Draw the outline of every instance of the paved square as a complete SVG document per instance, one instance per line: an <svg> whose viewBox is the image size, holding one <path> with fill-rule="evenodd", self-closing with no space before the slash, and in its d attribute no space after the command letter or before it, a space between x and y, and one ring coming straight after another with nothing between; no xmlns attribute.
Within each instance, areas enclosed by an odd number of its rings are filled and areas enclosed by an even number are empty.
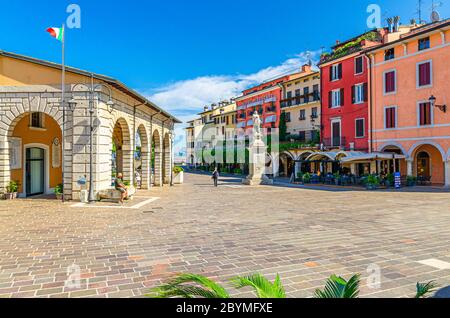
<svg viewBox="0 0 450 318"><path fill-rule="evenodd" d="M315 288L322 287L326 278L334 273L345 276L360 272L363 277L362 297L404 297L414 295L416 282L435 280L443 287L450 285L450 269L443 266L438 267L423 261L432 259L436 265L450 262L450 193L371 192L361 191L339 192L277 187L239 187L239 180L223 179L219 188L212 188L210 176L186 175L186 184L172 188L154 189L139 194L145 204L137 209L107 208L80 208L50 200L19 200L12 202L0 201L0 297L139 297L173 273L184 272L200 273L224 282L232 276L257 272L265 274L271 279L279 272L290 297L312 297ZM380 290L366 287L368 275L379 268L381 275ZM81 284L75 288L67 283L71 270L78 267L81 271ZM246 297L252 295L247 289L235 294ZM145 202L152 198L160 198L155 201Z"/></svg>

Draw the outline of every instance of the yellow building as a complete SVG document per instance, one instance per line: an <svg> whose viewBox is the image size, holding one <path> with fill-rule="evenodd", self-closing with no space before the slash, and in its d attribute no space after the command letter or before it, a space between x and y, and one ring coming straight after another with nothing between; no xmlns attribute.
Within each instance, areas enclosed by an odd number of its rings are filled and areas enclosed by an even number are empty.
<svg viewBox="0 0 450 318"><path fill-rule="evenodd" d="M60 184L64 184L65 199L77 198L82 186L79 181L87 179L89 185L90 165L90 113L93 119L92 160L93 189L96 199L100 192L111 188L111 178L117 172L122 172L126 181L133 183L137 168L133 159L136 146L136 134L140 135L142 160L142 188L150 188L152 181L157 187L170 181L173 161L171 147L174 125L180 121L147 99L115 79L105 76L69 67L66 72L65 103L61 104L61 65L12 53L0 51L0 192L4 192L11 180L19 183L19 194L24 197L41 194L50 194Z"/></svg>

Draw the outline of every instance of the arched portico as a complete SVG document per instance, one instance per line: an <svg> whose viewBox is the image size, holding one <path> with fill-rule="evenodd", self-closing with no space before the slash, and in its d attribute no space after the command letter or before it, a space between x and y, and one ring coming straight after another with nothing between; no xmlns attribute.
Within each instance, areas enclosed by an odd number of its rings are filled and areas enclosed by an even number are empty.
<svg viewBox="0 0 450 318"><path fill-rule="evenodd" d="M428 180L434 184L446 184L445 175L445 158L446 154L440 145L433 142L418 142L411 146L408 153L412 167L407 170L412 170L412 175L423 180Z"/></svg>
<svg viewBox="0 0 450 318"><path fill-rule="evenodd" d="M6 116L2 118L2 122L8 124L7 129L0 129L1 144L7 147L0 147L3 154L1 159L3 162L0 172L0 177L3 189L11 181L16 181L19 185L19 194L22 196L30 196L42 194L52 194L55 187L63 183L62 174L63 165L62 158L62 119L57 112L46 110L40 111L24 112L19 114L12 120ZM66 183L70 185L70 176L66 174Z"/></svg>
<svg viewBox="0 0 450 318"><path fill-rule="evenodd" d="M158 130L154 130L152 134L152 144L151 153L152 151L151 157L153 176L153 184L156 186L162 186L162 176L161 172L162 166L162 153L161 138L160 133Z"/></svg>
<svg viewBox="0 0 450 318"><path fill-rule="evenodd" d="M140 141L140 158L141 188L144 189L149 189L150 185L151 177L151 158L149 140L145 127L141 124L138 128L137 131ZM135 167L138 168L140 167Z"/></svg>
<svg viewBox="0 0 450 318"><path fill-rule="evenodd" d="M171 167L172 163L171 158L171 141L169 133L166 133L164 137L163 144L163 148L162 169L162 177L164 184L169 184L170 182L172 168Z"/></svg>
<svg viewBox="0 0 450 318"><path fill-rule="evenodd" d="M133 152L132 148L130 131L129 126L127 122L124 118L120 118L115 121L112 138L113 144L113 152L115 152L115 155L113 155L113 174L123 173L124 181L127 181L131 183L134 179L133 174Z"/></svg>

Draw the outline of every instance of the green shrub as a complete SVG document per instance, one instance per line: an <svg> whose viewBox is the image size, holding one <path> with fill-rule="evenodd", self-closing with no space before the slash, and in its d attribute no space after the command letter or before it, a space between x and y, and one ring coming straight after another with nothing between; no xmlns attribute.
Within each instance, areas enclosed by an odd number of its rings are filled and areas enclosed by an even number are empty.
<svg viewBox="0 0 450 318"><path fill-rule="evenodd" d="M19 182L17 181L12 181L14 180L10 181L8 185L6 187L7 193L14 193L18 192L19 184Z"/></svg>
<svg viewBox="0 0 450 318"><path fill-rule="evenodd" d="M58 194L63 194L63 184L59 184L55 187L54 192L55 194L60 195Z"/></svg>
<svg viewBox="0 0 450 318"><path fill-rule="evenodd" d="M178 174L185 171L184 170L182 167L177 166L176 165L173 169L174 174Z"/></svg>
<svg viewBox="0 0 450 318"><path fill-rule="evenodd" d="M306 183L310 183L311 181L311 174L309 173L307 173L303 175L303 182Z"/></svg>

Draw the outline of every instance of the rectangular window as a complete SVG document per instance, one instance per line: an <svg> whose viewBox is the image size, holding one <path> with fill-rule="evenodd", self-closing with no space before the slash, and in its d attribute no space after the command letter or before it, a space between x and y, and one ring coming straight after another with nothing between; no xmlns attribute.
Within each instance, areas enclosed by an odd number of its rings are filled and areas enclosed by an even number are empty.
<svg viewBox="0 0 450 318"><path fill-rule="evenodd" d="M422 126L431 125L432 123L432 121L431 106L429 102L419 103L419 125Z"/></svg>
<svg viewBox="0 0 450 318"><path fill-rule="evenodd" d="M385 128L387 129L391 129L396 128L397 124L396 113L396 107L386 107L385 110Z"/></svg>
<svg viewBox="0 0 450 318"><path fill-rule="evenodd" d="M304 131L300 131L299 134L299 141L301 142L305 142L306 140L306 132Z"/></svg>
<svg viewBox="0 0 450 318"><path fill-rule="evenodd" d="M330 81L334 81L338 80L342 78L342 64L335 64L330 67Z"/></svg>
<svg viewBox="0 0 450 318"><path fill-rule="evenodd" d="M417 78L418 84L417 82L418 87L422 87L431 85L432 84L432 80L431 71L432 73L431 66L431 62L425 62L417 64Z"/></svg>
<svg viewBox="0 0 450 318"><path fill-rule="evenodd" d="M304 103L309 103L309 87L305 87L304 90Z"/></svg>
<svg viewBox="0 0 450 318"><path fill-rule="evenodd" d="M312 110L312 117L313 119L318 118L318 109L317 107L313 107Z"/></svg>
<svg viewBox="0 0 450 318"><path fill-rule="evenodd" d="M430 48L430 41L429 37L425 37L427 38L420 39L418 42L418 49L419 51L424 50Z"/></svg>
<svg viewBox="0 0 450 318"><path fill-rule="evenodd" d="M355 124L355 133L356 138L363 138L365 135L365 121L362 117L362 119L356 119Z"/></svg>
<svg viewBox="0 0 450 318"><path fill-rule="evenodd" d="M365 101L364 92L364 84L358 84L353 87L353 104L359 104L364 102Z"/></svg>
<svg viewBox="0 0 450 318"><path fill-rule="evenodd" d="M291 122L291 114L290 112L286 112L285 115L285 122Z"/></svg>
<svg viewBox="0 0 450 318"><path fill-rule="evenodd" d="M320 100L320 95L319 86L320 85L317 84L313 85L313 100L316 101Z"/></svg>
<svg viewBox="0 0 450 318"><path fill-rule="evenodd" d="M330 108L339 107L342 105L343 97L343 89L339 90L336 90L330 91L329 97L330 99Z"/></svg>
<svg viewBox="0 0 450 318"><path fill-rule="evenodd" d="M396 71L389 71L384 73L384 92L385 94L394 93L396 92Z"/></svg>
<svg viewBox="0 0 450 318"><path fill-rule="evenodd" d="M363 57L361 56L356 58L355 59L355 73L356 75L359 74L363 73Z"/></svg>
<svg viewBox="0 0 450 318"><path fill-rule="evenodd" d="M297 97L301 95L301 90L300 89L296 89L295 92L295 96Z"/></svg>
<svg viewBox="0 0 450 318"><path fill-rule="evenodd" d="M291 92L287 92L287 100L288 98L287 105L288 107L292 106L292 98L291 100L292 96L292 92L290 91Z"/></svg>
<svg viewBox="0 0 450 318"><path fill-rule="evenodd" d="M32 114L31 112L30 126L34 128L43 128L43 114L38 112L33 112Z"/></svg>
<svg viewBox="0 0 450 318"><path fill-rule="evenodd" d="M303 121L304 120L306 120L306 111L304 110L300 110L300 117L299 119Z"/></svg>
<svg viewBox="0 0 450 318"><path fill-rule="evenodd" d="M385 61L391 60L395 58L395 52L394 48L390 48L392 49L385 50Z"/></svg>

